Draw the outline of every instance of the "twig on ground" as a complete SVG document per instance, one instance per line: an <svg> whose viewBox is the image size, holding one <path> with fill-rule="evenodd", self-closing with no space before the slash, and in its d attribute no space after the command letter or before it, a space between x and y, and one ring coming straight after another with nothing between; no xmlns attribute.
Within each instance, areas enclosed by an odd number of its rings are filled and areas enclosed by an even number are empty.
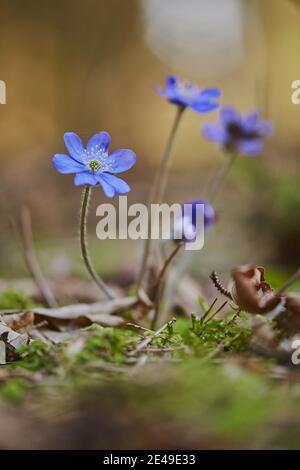
<svg viewBox="0 0 300 470"><path fill-rule="evenodd" d="M177 319L173 318L172 319L155 332L154 333L153 335L146 338L141 342L131 354L135 354L141 351L151 344L155 337L158 337L164 330L172 325L177 321L175 320Z"/></svg>
<svg viewBox="0 0 300 470"><path fill-rule="evenodd" d="M222 352L234 342L239 337L241 333L238 333L232 338L222 341L215 349L205 356L205 360L213 359L215 357L220 353Z"/></svg>
<svg viewBox="0 0 300 470"><path fill-rule="evenodd" d="M52 308L32 307L34 308L11 310L10 309L0 310L0 315L24 312L24 311L51 318L66 320L73 320L79 317L86 317L93 321L106 317L112 316L114 314L133 307L137 304L137 299L134 297L126 297L107 301L97 302L90 304L74 304L62 307Z"/></svg>
<svg viewBox="0 0 300 470"><path fill-rule="evenodd" d="M151 334L152 330L144 327L140 325L135 324L130 322L129 322L125 325L128 327L136 328L137 329L141 330L145 332L150 332Z"/></svg>

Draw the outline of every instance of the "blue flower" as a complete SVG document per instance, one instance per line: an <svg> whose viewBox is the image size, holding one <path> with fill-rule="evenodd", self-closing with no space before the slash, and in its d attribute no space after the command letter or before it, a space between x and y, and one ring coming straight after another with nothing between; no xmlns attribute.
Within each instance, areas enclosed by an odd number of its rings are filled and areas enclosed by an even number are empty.
<svg viewBox="0 0 300 470"><path fill-rule="evenodd" d="M112 197L117 194L124 194L130 191L129 185L124 181L114 175L130 169L136 163L136 155L132 150L124 149L116 150L109 155L108 151L111 138L109 134L103 131L93 135L88 142L85 149L79 136L71 131L64 134L64 142L70 155L62 154L55 154L52 161L54 167L59 173L66 174L75 174L74 183L77 186L83 185L90 186L94 186L101 185L104 192L108 197Z"/></svg>
<svg viewBox="0 0 300 470"><path fill-rule="evenodd" d="M182 212L180 217L175 220L173 237L175 241L183 242L187 243L188 242L194 241L198 234L197 231L200 227L197 226L197 215L201 213L202 215L202 207L199 205L204 205L204 230L206 230L212 226L216 221L216 214L214 209L212 205L205 199L195 199L186 202L182 207ZM190 204L189 208L187 211L187 204Z"/></svg>
<svg viewBox="0 0 300 470"><path fill-rule="evenodd" d="M223 107L220 112L220 123L207 123L202 128L203 135L209 140L218 144L225 150L232 153L241 153L248 156L256 156L262 151L265 138L269 136L273 130L270 122L263 120L261 120L259 112L255 111L243 116L242 116L234 109L230 107Z"/></svg>
<svg viewBox="0 0 300 470"><path fill-rule="evenodd" d="M198 113L206 113L218 108L219 104L215 100L221 96L220 90L215 88L208 88L201 90L194 84L186 82L179 82L175 76L169 75L166 80L166 84L164 88L157 86L156 88L159 94L164 97L170 102L183 108L189 107L194 111Z"/></svg>

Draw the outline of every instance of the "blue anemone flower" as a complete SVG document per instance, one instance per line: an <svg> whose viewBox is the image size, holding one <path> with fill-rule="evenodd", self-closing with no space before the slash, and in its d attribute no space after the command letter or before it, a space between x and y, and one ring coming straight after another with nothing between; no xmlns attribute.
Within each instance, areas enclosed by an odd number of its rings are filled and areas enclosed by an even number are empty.
<svg viewBox="0 0 300 470"><path fill-rule="evenodd" d="M66 174L75 174L74 183L77 186L83 185L90 186L94 186L101 185L104 192L108 197L112 197L117 194L124 194L129 192L130 188L128 184L120 178L116 177L114 174L120 173L130 169L136 163L136 155L132 150L126 149L115 150L109 155L108 150L111 138L107 132L103 131L95 134L90 138L85 149L79 136L71 131L64 134L64 142L70 155L62 154L55 154L52 161L54 167L59 173Z"/></svg>
<svg viewBox="0 0 300 470"><path fill-rule="evenodd" d="M198 234L197 231L197 215L201 209L201 213L202 215L202 210L199 204L204 205L204 230L206 230L212 226L216 221L216 214L215 210L208 200L200 198L188 201L182 206L182 212L180 217L178 217L174 224L174 232L173 237L175 242L176 241L187 243L195 240ZM190 205L190 210L185 210L187 209L186 205L188 204Z"/></svg>
<svg viewBox="0 0 300 470"><path fill-rule="evenodd" d="M198 113L206 113L216 109L220 106L216 101L221 95L220 89L214 88L208 88L200 90L197 85L187 82L179 82L176 77L171 75L166 78L166 84L164 88L157 86L156 88L159 94L164 97L170 102L183 108L189 107L194 111Z"/></svg>
<svg viewBox="0 0 300 470"><path fill-rule="evenodd" d="M260 118L260 113L256 111L250 113L244 116L240 115L233 107L223 107L220 111L220 123L207 123L202 128L203 135L209 140L218 144L225 150L232 153L241 153L248 156L255 156L261 153L265 139L272 133L272 127L271 123Z"/></svg>

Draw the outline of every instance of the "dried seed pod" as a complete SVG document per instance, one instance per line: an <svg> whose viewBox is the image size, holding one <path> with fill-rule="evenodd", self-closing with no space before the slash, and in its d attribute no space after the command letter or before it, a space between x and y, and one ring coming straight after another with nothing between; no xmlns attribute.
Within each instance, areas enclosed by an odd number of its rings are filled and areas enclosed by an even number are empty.
<svg viewBox="0 0 300 470"><path fill-rule="evenodd" d="M210 276L211 279L214 285L220 293L232 300L232 297L230 292L222 285L220 280L216 271L213 271Z"/></svg>

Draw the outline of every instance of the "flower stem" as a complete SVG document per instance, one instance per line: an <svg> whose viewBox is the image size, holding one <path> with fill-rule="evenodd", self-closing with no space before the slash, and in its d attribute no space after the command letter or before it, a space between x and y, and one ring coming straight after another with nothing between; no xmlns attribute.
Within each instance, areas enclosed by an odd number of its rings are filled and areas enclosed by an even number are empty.
<svg viewBox="0 0 300 470"><path fill-rule="evenodd" d="M91 187L86 185L83 191L82 196L82 200L80 214L80 245L82 257L86 267L91 277L97 285L107 298L111 300L115 298L113 292L108 288L104 282L96 272L94 268L91 263L89 255L86 233L87 220L89 203L91 194Z"/></svg>
<svg viewBox="0 0 300 470"><path fill-rule="evenodd" d="M157 170L156 174L148 202L148 214L151 204L160 203L163 199L165 192L171 161L171 153L180 121L185 108L178 105L177 110L164 152L159 166ZM137 289L139 290L142 284L147 266L151 245L151 233L150 235L151 225L149 218L148 220L148 236L145 241L141 265L137 283Z"/></svg>
<svg viewBox="0 0 300 470"><path fill-rule="evenodd" d="M208 192L208 198L210 202L214 200L222 187L224 183L226 178L230 171L238 155L237 153L232 153L227 160L223 166L221 167L220 171L216 173L210 185Z"/></svg>
<svg viewBox="0 0 300 470"><path fill-rule="evenodd" d="M162 284L167 270L172 261L175 257L179 251L183 244L177 244L168 257L165 261L165 262L158 276L154 289L155 292L154 297L154 315L151 328L154 330L158 319L159 313L161 294Z"/></svg>

